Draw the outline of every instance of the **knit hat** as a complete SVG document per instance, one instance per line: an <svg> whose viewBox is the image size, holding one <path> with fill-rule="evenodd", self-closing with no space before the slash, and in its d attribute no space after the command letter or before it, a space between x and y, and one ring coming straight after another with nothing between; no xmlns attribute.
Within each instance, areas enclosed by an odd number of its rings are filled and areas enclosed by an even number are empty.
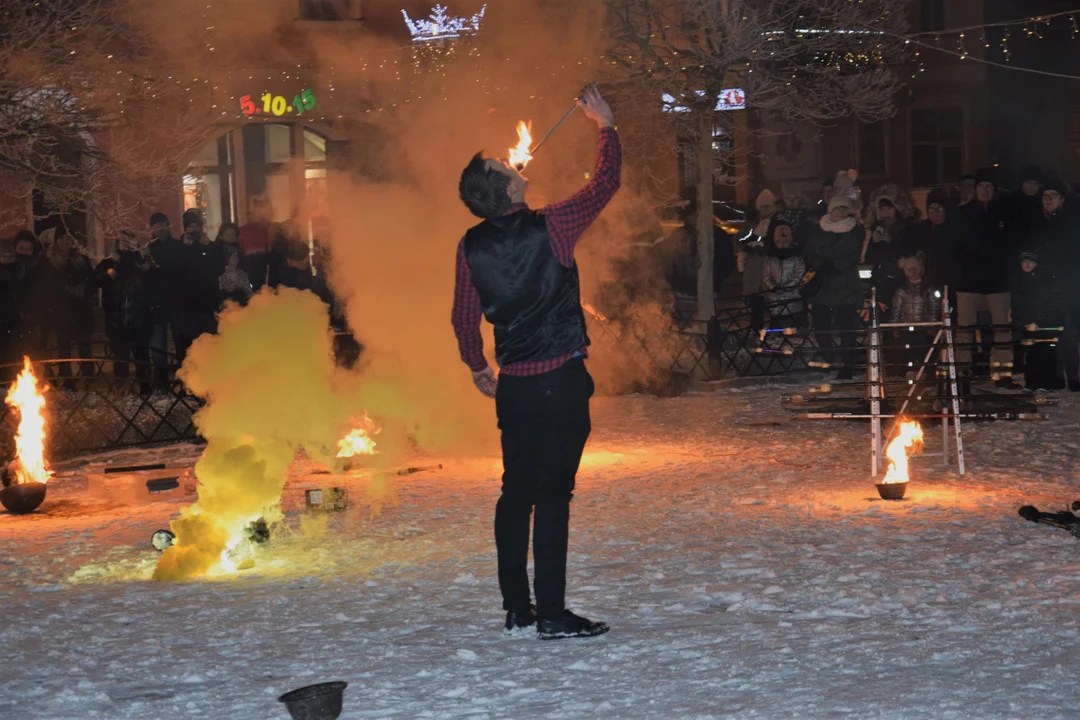
<svg viewBox="0 0 1080 720"><path fill-rule="evenodd" d="M197 208L190 208L183 213L182 218L182 227L186 229L188 225L197 224L201 227L204 225L203 215Z"/></svg>
<svg viewBox="0 0 1080 720"><path fill-rule="evenodd" d="M1068 193L1068 187L1064 182L1057 178L1053 178L1045 181L1041 188L1042 193L1046 193L1048 191L1052 191L1056 192L1064 198Z"/></svg>
<svg viewBox="0 0 1080 720"><path fill-rule="evenodd" d="M1020 254L1019 258L1021 262L1025 260L1029 260L1038 263L1039 261L1038 255L1034 252L1030 251L1025 251Z"/></svg>
<svg viewBox="0 0 1080 720"><path fill-rule="evenodd" d="M1020 170L1019 176L1021 184L1027 181L1032 180L1042 183L1044 178L1044 174L1042 168L1038 165L1032 164L1022 167Z"/></svg>
<svg viewBox="0 0 1080 720"><path fill-rule="evenodd" d="M151 216L149 222L149 226L152 227L158 224L165 224L170 222L166 214L162 212L154 212Z"/></svg>
<svg viewBox="0 0 1080 720"><path fill-rule="evenodd" d="M855 210L855 202L853 198L846 193L839 193L833 195L829 202L829 211L841 207L851 210Z"/></svg>
<svg viewBox="0 0 1080 720"><path fill-rule="evenodd" d="M766 188L761 191L757 197L755 203L755 208L760 210L763 206L770 205L775 206L777 200L773 192Z"/></svg>
<svg viewBox="0 0 1080 720"><path fill-rule="evenodd" d="M975 176L975 182L976 186L982 183L987 182L996 186L996 182L995 177L996 173L994 167L985 167L978 171Z"/></svg>
<svg viewBox="0 0 1080 720"><path fill-rule="evenodd" d="M926 200L927 209L934 204L941 205L944 209L949 207L951 198L947 190L943 188L933 188L928 194Z"/></svg>

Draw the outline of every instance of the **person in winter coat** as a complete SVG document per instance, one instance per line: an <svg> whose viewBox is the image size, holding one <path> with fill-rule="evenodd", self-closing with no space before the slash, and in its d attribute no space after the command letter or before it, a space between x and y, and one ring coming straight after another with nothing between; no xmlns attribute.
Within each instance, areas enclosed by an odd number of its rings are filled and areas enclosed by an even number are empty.
<svg viewBox="0 0 1080 720"><path fill-rule="evenodd" d="M917 324L941 320L941 294L938 288L932 287L926 280L924 256L920 254L899 258L898 266L904 274L905 280L895 291L890 303L891 309L891 322ZM899 351L889 354L901 358L905 367L905 376L914 374L924 359L934 336L927 328L918 326L896 331L894 337Z"/></svg>
<svg viewBox="0 0 1080 720"><path fill-rule="evenodd" d="M105 314L105 329L110 345L113 362L114 375L121 383L129 377L129 363L134 361L136 377L141 394L147 394L151 388L150 342L153 331L154 321L148 284L152 263L149 247L140 247L135 234L125 231L120 234L115 254L101 261L95 270L95 278L102 291L102 304Z"/></svg>
<svg viewBox="0 0 1080 720"><path fill-rule="evenodd" d="M89 259L80 249L74 237L66 233L60 233L46 253L46 258L53 271L54 292L53 305L53 321L56 337L57 357L63 359L75 356L86 359L92 357L91 337L93 332L93 299L96 292L96 285L93 279L93 268ZM59 377L72 378L72 370L69 362L58 363ZM80 375L89 378L94 372L94 362L81 362ZM68 381L66 387L73 387Z"/></svg>
<svg viewBox="0 0 1080 720"><path fill-rule="evenodd" d="M17 292L18 262L12 244L6 240L0 242L0 366L12 365L18 362L20 318L19 311L19 298ZM0 382L12 380L15 374L9 370L0 370Z"/></svg>
<svg viewBox="0 0 1080 720"><path fill-rule="evenodd" d="M750 310L750 326L756 331L763 327L765 314L762 279L765 254L765 239L768 233L769 224L776 210L776 198L770 190L764 189L758 195L755 204L760 219L754 230L740 239L737 260L738 270L742 272L743 282L742 290L745 301Z"/></svg>
<svg viewBox="0 0 1080 720"><path fill-rule="evenodd" d="M789 220L777 218L770 225L766 242L767 250L763 268L763 285L766 290L766 306L771 318L771 324L781 323L785 326L802 327L804 312L801 293L802 280L806 273L805 261L793 246L795 230Z"/></svg>
<svg viewBox="0 0 1080 720"><path fill-rule="evenodd" d="M18 299L19 323L16 357L27 355L33 358L44 357L52 324L51 318L54 301L53 282L54 277L41 249L39 242L32 232L21 231L16 235L13 246L16 262L14 273L14 291Z"/></svg>
<svg viewBox="0 0 1080 720"><path fill-rule="evenodd" d="M1056 295L1065 306L1064 329L1059 347L1070 391L1080 391L1080 354L1077 349L1080 338L1080 215L1065 184L1055 179L1046 180L1041 192L1043 212L1038 222L1030 231L1025 248L1042 260L1037 274L1043 281L1052 284Z"/></svg>
<svg viewBox="0 0 1080 720"><path fill-rule="evenodd" d="M934 188L927 196L927 217L912 224L901 242L900 257L913 256L921 252L925 259L926 280L933 288L940 289L949 288L951 301L950 305L955 308L955 271L952 265L956 232L959 221L956 216L958 211L947 191L942 188Z"/></svg>
<svg viewBox="0 0 1080 720"><path fill-rule="evenodd" d="M954 262L957 270L957 324L962 328L958 334L957 359L964 372L968 372L972 362L975 342L974 328L980 311L988 310L997 329L994 333L994 347L990 356L996 368L1007 367L1012 361L1011 334L1007 328L1010 322L1010 279L1017 252L1010 226L1010 210L997 193L992 168L985 168L976 175L976 198L960 210L964 223L955 246ZM1000 387L1016 388L1009 377L1003 377L996 382Z"/></svg>
<svg viewBox="0 0 1080 720"><path fill-rule="evenodd" d="M1021 328L1025 340L1036 341L1024 346L1024 371L1026 387L1031 390L1053 390L1063 388L1064 382L1058 367L1059 352L1056 344L1047 341L1059 334L1053 329L1064 324L1067 308L1059 289L1049 276L1041 270L1040 256L1030 251L1021 252L1019 264L1021 271L1014 287L1013 320Z"/></svg>
<svg viewBox="0 0 1080 720"><path fill-rule="evenodd" d="M201 334L217 332L216 314L223 300L219 279L226 266L225 254L220 244L213 242L205 232L202 215L198 210L190 209L183 216L185 234L186 254L178 318L181 345L177 349L178 360L182 363L188 348Z"/></svg>
<svg viewBox="0 0 1080 720"><path fill-rule="evenodd" d="M817 336L823 362L832 365L835 357L832 328L840 334L840 364L838 379L852 379L853 352L857 314L863 298L858 268L865 230L855 217L855 201L848 192L832 196L829 214L823 217L810 233L804 255L808 267L814 272L811 316Z"/></svg>
<svg viewBox="0 0 1080 720"><path fill-rule="evenodd" d="M907 224L898 214L895 206L889 198L883 196L878 200L877 211L870 216L877 218L873 221L863 254L863 261L872 265L871 285L876 289L878 302L887 315L893 294L901 281L901 273L897 263L902 253L902 237L907 233Z"/></svg>
<svg viewBox="0 0 1080 720"><path fill-rule="evenodd" d="M255 291L267 283L271 247L276 231L273 222L273 209L268 197L260 194L251 197L249 211L250 221L238 229L238 242L243 252L245 269L248 273Z"/></svg>
<svg viewBox="0 0 1080 720"><path fill-rule="evenodd" d="M289 287L304 290L314 290L314 277L311 271L308 247L299 241L292 240L280 251L283 256L283 262L279 262L275 271L273 287Z"/></svg>
<svg viewBox="0 0 1080 720"><path fill-rule="evenodd" d="M179 325L180 289L186 265L187 249L182 241L171 235L170 221L164 213L156 212L150 216L149 226L150 238L149 248L150 267L146 280L152 317L152 330L150 342L152 360L154 368L154 386L162 391L170 386L172 369L169 359L169 341L171 336L174 349L182 348Z"/></svg>
<svg viewBox="0 0 1080 720"><path fill-rule="evenodd" d="M233 248L226 245L224 249L226 260L226 267L223 273L219 278L220 289L226 301L231 300L243 306L247 304L254 292L247 274L240 264L241 256L238 248Z"/></svg>
<svg viewBox="0 0 1080 720"><path fill-rule="evenodd" d="M1029 235L1039 224L1043 217L1042 194L1043 183L1048 179L1039 165L1028 165L1021 168L1019 176L1020 184L1017 192L1009 198L1011 227L1013 233L1018 243L1024 242Z"/></svg>

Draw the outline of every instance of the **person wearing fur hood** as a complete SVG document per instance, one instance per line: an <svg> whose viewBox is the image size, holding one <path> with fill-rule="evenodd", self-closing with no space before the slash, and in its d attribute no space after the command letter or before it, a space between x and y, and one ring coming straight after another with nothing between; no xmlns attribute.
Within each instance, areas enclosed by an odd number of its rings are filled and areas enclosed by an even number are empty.
<svg viewBox="0 0 1080 720"><path fill-rule="evenodd" d="M840 367L838 379L852 379L854 336L851 331L855 328L857 315L863 296L858 270L865 230L855 215L856 202L848 191L833 194L829 204L829 212L811 229L804 254L807 266L814 272L811 313L821 352L822 361L830 365L834 364L835 357L833 339L830 330L834 329L840 332Z"/></svg>

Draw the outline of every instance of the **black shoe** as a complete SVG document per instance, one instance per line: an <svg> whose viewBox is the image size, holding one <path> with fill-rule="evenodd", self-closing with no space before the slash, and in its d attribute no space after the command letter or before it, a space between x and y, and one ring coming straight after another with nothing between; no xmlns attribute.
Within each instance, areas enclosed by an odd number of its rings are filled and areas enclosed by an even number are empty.
<svg viewBox="0 0 1080 720"><path fill-rule="evenodd" d="M1009 377L1003 377L996 380L995 385L996 387L1004 389L1013 390L1019 389L1020 386L1016 383Z"/></svg>
<svg viewBox="0 0 1080 720"><path fill-rule="evenodd" d="M537 621L537 615L535 606L530 606L527 612L508 611L506 617L504 628L505 633L513 633L518 630L526 629L535 625Z"/></svg>
<svg viewBox="0 0 1080 720"><path fill-rule="evenodd" d="M609 626L602 622L595 622L576 615L569 610L565 610L562 616L555 620L541 618L537 622L537 637L543 640L573 638L578 637L591 637L601 635L609 631Z"/></svg>
<svg viewBox="0 0 1080 720"><path fill-rule="evenodd" d="M1080 392L1080 380L1068 380L1068 390L1071 392Z"/></svg>

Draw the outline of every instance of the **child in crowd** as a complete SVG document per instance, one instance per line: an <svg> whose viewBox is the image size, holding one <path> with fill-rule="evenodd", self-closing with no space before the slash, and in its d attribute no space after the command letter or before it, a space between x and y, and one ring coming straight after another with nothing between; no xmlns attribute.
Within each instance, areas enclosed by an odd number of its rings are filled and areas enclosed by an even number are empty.
<svg viewBox="0 0 1080 720"><path fill-rule="evenodd" d="M1012 302L1013 324L1021 327L1023 340L1031 343L1022 342L1025 387L1029 390L1042 391L1061 389L1064 385L1063 374L1058 371L1058 343L1049 341L1056 338L1061 334L1055 329L1064 325L1066 313L1064 300L1048 272L1041 269L1038 255L1033 252L1023 252L1020 256L1020 273L1016 282Z"/></svg>
<svg viewBox="0 0 1080 720"><path fill-rule="evenodd" d="M925 259L922 252L912 256L900 258L898 265L905 279L892 295L891 310L891 321L895 323L911 323L914 327L898 330L895 337L903 352L893 354L902 358L906 378L911 379L926 356L935 334L925 327L918 327L919 323L935 322L941 319L941 295L939 290L931 287L925 280Z"/></svg>
<svg viewBox="0 0 1080 720"><path fill-rule="evenodd" d="M247 273L240 266L240 254L237 249L226 245L227 264L224 272L219 279L220 288L227 300L233 300L242 305L246 305L253 294L253 289Z"/></svg>
<svg viewBox="0 0 1080 720"><path fill-rule="evenodd" d="M801 293L802 280L806 272L806 263L794 246L794 228L789 220L774 218L769 227L767 240L765 244L767 248L763 269L763 285L766 291L765 296L766 308L771 318L770 322L775 327L801 327L804 323L804 312Z"/></svg>

